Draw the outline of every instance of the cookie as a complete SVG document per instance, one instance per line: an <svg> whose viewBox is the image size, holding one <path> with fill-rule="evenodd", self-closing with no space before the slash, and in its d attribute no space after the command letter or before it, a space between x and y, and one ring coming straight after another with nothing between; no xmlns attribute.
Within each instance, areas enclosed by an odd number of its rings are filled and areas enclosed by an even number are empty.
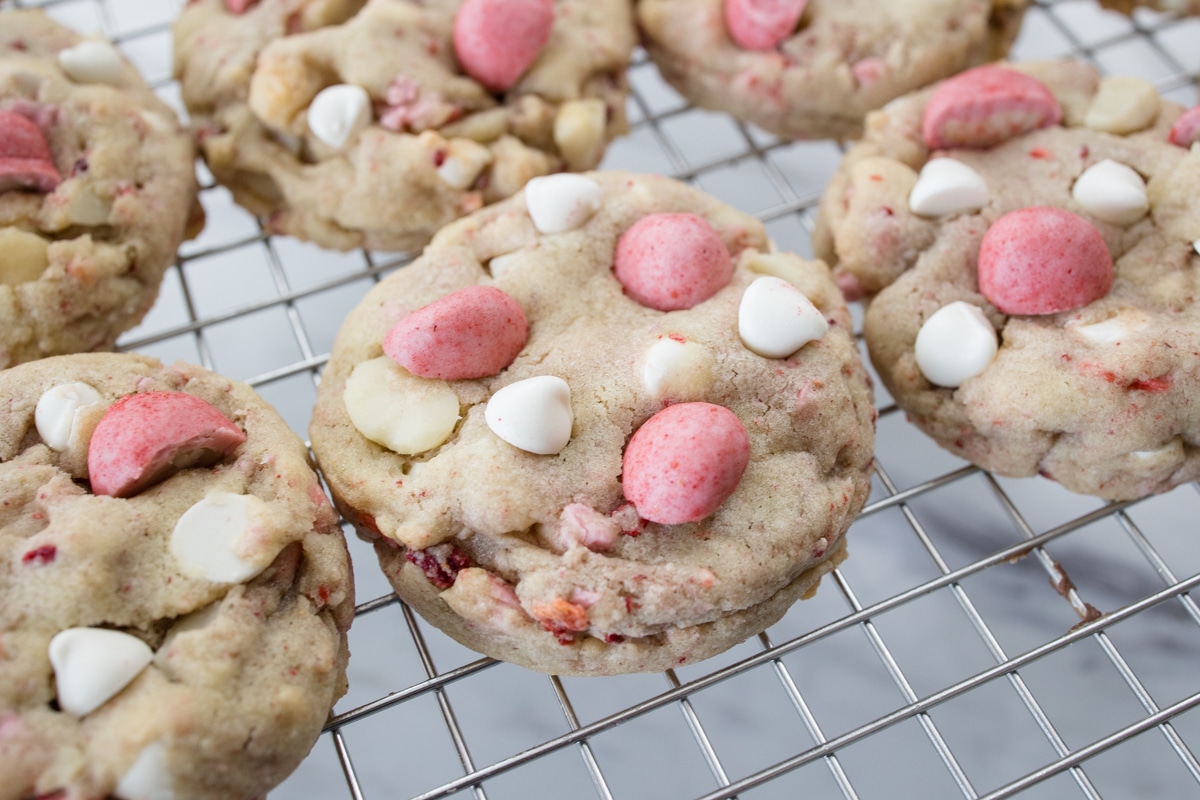
<svg viewBox="0 0 1200 800"><path fill-rule="evenodd" d="M1016 35L1028 1L927 0L893 3L863 0L643 0L637 4L637 15L647 52L666 80L693 104L727 113L786 139L856 138L862 133L863 115L897 97L968 68L1004 56Z"/></svg>
<svg viewBox="0 0 1200 800"><path fill-rule="evenodd" d="M1089 64L1066 62L986 66L905 98L870 116L865 139L850 150L821 203L814 247L835 265L842 285L869 298L863 333L878 374L909 418L948 450L986 469L1009 477L1042 474L1077 492L1118 500L1136 499L1200 477L1200 426L1193 399L1200 390L1200 315L1193 288L1200 279L1200 211L1194 201L1200 156L1191 146L1200 136L1200 113L1159 98L1152 85L1138 78L1101 77Z"/></svg>
<svg viewBox="0 0 1200 800"><path fill-rule="evenodd" d="M165 366L150 358L125 354L77 354L43 359L0 372L0 397L7 411L0 419L0 584L5 601L0 613L0 798L74 797L231 799L261 797L295 768L313 745L333 704L346 690L347 632L353 612L353 589L345 540L301 443L272 408L247 387L188 364Z"/></svg>
<svg viewBox="0 0 1200 800"><path fill-rule="evenodd" d="M339 509L370 539L397 594L433 623L472 649L546 673L593 675L665 669L709 657L769 627L844 556L844 534L868 495L875 415L867 376L854 344L848 311L824 264L773 251L760 222L692 188L663 177L614 172L539 177L512 199L477 212L441 231L421 257L371 290L343 325L323 374L310 431L312 446Z"/></svg>
<svg viewBox="0 0 1200 800"><path fill-rule="evenodd" d="M35 10L0 13L0 368L50 355L110 349L120 334L137 324L154 303L162 278L183 238L198 232L204 218L197 201L193 143L172 112L145 84L135 69L107 41L85 39Z"/></svg>
<svg viewBox="0 0 1200 800"><path fill-rule="evenodd" d="M174 28L175 68L209 170L272 232L290 234L329 247L416 251L441 227L466 213L516 193L529 178L563 170L585 170L597 166L610 139L626 131L624 71L636 40L629 0L435 0L262 0L258 2L201 0L186 5Z"/></svg>

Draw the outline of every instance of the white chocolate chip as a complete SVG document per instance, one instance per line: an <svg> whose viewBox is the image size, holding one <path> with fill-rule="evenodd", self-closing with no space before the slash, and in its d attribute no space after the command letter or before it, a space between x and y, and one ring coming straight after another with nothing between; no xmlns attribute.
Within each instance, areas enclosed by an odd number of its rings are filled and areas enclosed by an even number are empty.
<svg viewBox="0 0 1200 800"><path fill-rule="evenodd" d="M521 380L501 388L489 400L485 409L485 419L490 429L501 439L517 448L536 454L551 455L559 453L570 441L573 418L570 389L566 381L556 376L545 375Z"/></svg>
<svg viewBox="0 0 1200 800"><path fill-rule="evenodd" d="M142 640L120 631L98 628L78 627L64 630L54 636L49 643L48 653L55 674L58 702L61 709L77 717L85 716L101 706L132 682L152 660L153 652Z"/></svg>
<svg viewBox="0 0 1200 800"><path fill-rule="evenodd" d="M48 265L48 241L37 235L14 227L0 228L0 252L3 256L0 260L0 284L15 285L36 280L42 275Z"/></svg>
<svg viewBox="0 0 1200 800"><path fill-rule="evenodd" d="M498 278L520 263L522 259L519 252L515 252L494 257L488 261L487 268L493 278Z"/></svg>
<svg viewBox="0 0 1200 800"><path fill-rule="evenodd" d="M572 100L563 103L555 117L553 133L555 143L569 170L576 171L590 169L599 162L603 149L607 112L604 101L596 98Z"/></svg>
<svg viewBox="0 0 1200 800"><path fill-rule="evenodd" d="M529 213L536 228L543 234L553 234L573 230L587 222L603 204L604 191L597 182L583 175L562 173L546 176L535 177L528 182L525 188L525 198Z"/></svg>
<svg viewBox="0 0 1200 800"><path fill-rule="evenodd" d="M260 573L278 554L257 545L255 536L269 518L270 510L266 503L257 497L225 492L213 492L189 507L176 522L169 543L169 549L181 571L190 577L220 583L240 583Z"/></svg>
<svg viewBox="0 0 1200 800"><path fill-rule="evenodd" d="M961 301L955 301L942 307L927 319L918 332L915 344L915 355L918 368L928 381L936 385L951 388L957 387L967 380L983 372L994 360L998 351L998 338L995 328L977 305Z"/></svg>
<svg viewBox="0 0 1200 800"><path fill-rule="evenodd" d="M385 355L359 364L346 381L343 398L349 418L361 434L399 454L410 455L424 452L440 445L451 435L458 421L460 408L457 395L447 382L413 375Z"/></svg>
<svg viewBox="0 0 1200 800"><path fill-rule="evenodd" d="M1126 340L1131 336L1144 329L1150 324L1150 318L1142 312L1130 309L1120 311L1116 316L1094 323L1082 323L1075 321L1068 322L1066 327L1068 331L1091 344L1109 346Z"/></svg>
<svg viewBox="0 0 1200 800"><path fill-rule="evenodd" d="M642 371L643 385L649 395L655 398L668 398L677 402L703 399L714 384L716 361L707 348L695 342L663 336L647 352Z"/></svg>
<svg viewBox="0 0 1200 800"><path fill-rule="evenodd" d="M1153 124L1159 114L1160 102L1158 94L1152 83L1143 79L1124 76L1114 76L1103 78L1085 116L1085 125L1094 130L1123 135L1143 130Z"/></svg>
<svg viewBox="0 0 1200 800"><path fill-rule="evenodd" d="M1184 457L1184 448L1180 438L1175 437L1166 445L1158 449L1145 451L1134 451L1130 454L1145 465L1146 462L1157 462L1171 464L1183 463Z"/></svg>
<svg viewBox="0 0 1200 800"><path fill-rule="evenodd" d="M1149 209L1146 186L1141 176L1131 168L1110 159L1105 159L1091 166L1080 175L1072 189L1072 197L1089 212L1102 221L1121 226L1131 225L1144 217Z"/></svg>
<svg viewBox="0 0 1200 800"><path fill-rule="evenodd" d="M1193 251L1198 255L1200 255L1200 239L1195 239L1192 244Z"/></svg>
<svg viewBox="0 0 1200 800"><path fill-rule="evenodd" d="M473 185L481 172L493 159L491 151L486 147L468 139L454 139L447 145L445 158L436 171L442 181L455 189L466 190Z"/></svg>
<svg viewBox="0 0 1200 800"><path fill-rule="evenodd" d="M770 276L758 277L746 290L739 305L738 324L739 334L745 346L753 352L767 358L787 358L811 341L819 339L828 331L828 323L822 314L802 292L786 280Z"/></svg>
<svg viewBox="0 0 1200 800"><path fill-rule="evenodd" d="M963 162L950 158L935 158L925 164L909 196L909 205L912 212L920 216L935 217L982 208L989 201L989 191L985 181L975 170Z"/></svg>
<svg viewBox="0 0 1200 800"><path fill-rule="evenodd" d="M97 40L85 40L74 46L60 51L57 56L58 64L72 81L79 83L103 83L117 85L121 83L124 75L124 63L120 55L111 44Z"/></svg>
<svg viewBox="0 0 1200 800"><path fill-rule="evenodd" d="M102 225L107 223L111 210L111 201L101 198L86 186L80 186L69 195L67 213L70 220L77 225L90 226Z"/></svg>
<svg viewBox="0 0 1200 800"><path fill-rule="evenodd" d="M348 84L339 84L325 88L316 95L308 108L307 120L310 131L321 141L336 149L342 149L351 139L368 126L372 118L371 102L368 93L360 86Z"/></svg>
<svg viewBox="0 0 1200 800"><path fill-rule="evenodd" d="M122 800L175 800L174 779L170 771L165 743L156 740L142 748L134 762L119 780L114 790L114 796Z"/></svg>
<svg viewBox="0 0 1200 800"><path fill-rule="evenodd" d="M73 382L55 385L41 395L35 408L35 425L39 435L47 446L56 451L61 452L68 449L74 434L78 431L80 412L85 408L102 402L102 398L98 391L88 384L80 382Z"/></svg>

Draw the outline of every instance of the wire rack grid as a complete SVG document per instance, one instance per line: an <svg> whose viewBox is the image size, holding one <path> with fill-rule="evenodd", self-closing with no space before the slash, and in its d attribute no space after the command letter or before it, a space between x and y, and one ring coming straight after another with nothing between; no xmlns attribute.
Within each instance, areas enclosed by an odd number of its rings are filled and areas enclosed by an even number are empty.
<svg viewBox="0 0 1200 800"><path fill-rule="evenodd" d="M1000 479L945 454L911 426L879 389L878 467L871 499L849 534L850 558L773 628L714 659L661 674L587 680L548 677L471 654L419 619L390 593L368 546L349 536L360 600L351 637L350 687L309 757L272 798L439 798L463 791L477 798L1004 798L1200 798L1200 609L1190 593L1200 582L1200 553L1195 530L1200 498L1195 484L1135 503L1107 503L1070 494L1048 481ZM200 166L208 226L182 249L148 318L120 341L121 349L195 362L251 384L305 437L316 385L338 326L372 282L409 261L407 254L325 251L289 238L267 235ZM834 142L783 142L721 114L690 108L640 55L631 68L630 135L613 144L603 166L667 174L690 182L761 218L780 247L808 256L815 205L842 152ZM1147 77L1168 97L1193 106L1200 63L1200 21L1141 11L1131 19L1101 10L1090 0L1035 0L1014 50L1014 59L1082 57L1108 73ZM3 7L39 7L79 31L100 31L133 60L162 96L183 113L171 72L170 26L180 0L0 0Z"/></svg>

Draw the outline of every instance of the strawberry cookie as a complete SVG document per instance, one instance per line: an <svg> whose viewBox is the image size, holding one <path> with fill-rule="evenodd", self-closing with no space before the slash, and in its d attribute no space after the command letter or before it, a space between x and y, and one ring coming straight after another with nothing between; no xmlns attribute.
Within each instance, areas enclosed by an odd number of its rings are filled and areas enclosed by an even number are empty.
<svg viewBox="0 0 1200 800"><path fill-rule="evenodd" d="M845 556L843 536L867 497L874 438L874 412L868 379L855 346L846 305L824 264L773 251L759 221L668 178L614 172L539 176L515 196L444 228L417 261L374 287L343 325L323 376L310 432L313 448L339 508L375 546L383 568L401 598L463 645L548 674L596 675L665 669L709 657L767 628Z"/></svg>
<svg viewBox="0 0 1200 800"><path fill-rule="evenodd" d="M946 449L986 469L1011 477L1042 474L1077 492L1113 499L1134 499L1200 478L1200 420L1193 411L1200 388L1200 307L1193 301L1200 272L1200 213L1193 198L1200 175L1200 113L1161 99L1152 85L1138 78L1100 76L1089 64L1065 62L991 65L968 71L870 115L865 139L849 151L822 200L814 243L848 294L868 299L863 332L873 361L900 408Z"/></svg>
<svg viewBox="0 0 1200 800"><path fill-rule="evenodd" d="M172 112L144 83L134 67L107 41L86 39L36 11L0 12L0 369L49 355L109 349L121 333L137 324L155 301L161 281L185 235L197 233L204 217L197 202L193 143Z"/></svg>
<svg viewBox="0 0 1200 800"><path fill-rule="evenodd" d="M175 67L204 158L215 177L272 232L290 234L335 249L419 250L443 224L517 192L531 176L595 168L612 138L625 132L626 69L636 40L629 0L267 0L194 0L185 6L174 28Z"/></svg>
<svg viewBox="0 0 1200 800"><path fill-rule="evenodd" d="M347 632L353 612L353 590L346 546L336 516L307 460L306 448L271 407L247 387L188 364L170 366L136 355L78 354L43 359L0 372L0 394L7 410L0 422L0 703L0 798L236 799L262 797L296 767L314 743L333 704L346 690Z"/></svg>
<svg viewBox="0 0 1200 800"><path fill-rule="evenodd" d="M636 9L646 49L668 82L695 105L728 113L786 139L856 138L861 134L864 115L902 94L921 88L969 67L1004 56L1016 35L1029 0L913 0L909 2L882 2L878 0L641 0Z"/></svg>

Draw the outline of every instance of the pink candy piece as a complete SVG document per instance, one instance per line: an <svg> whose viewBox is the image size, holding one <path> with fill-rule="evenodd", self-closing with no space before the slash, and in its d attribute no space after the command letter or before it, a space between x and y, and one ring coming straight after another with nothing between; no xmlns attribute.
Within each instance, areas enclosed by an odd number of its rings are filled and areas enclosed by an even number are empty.
<svg viewBox="0 0 1200 800"><path fill-rule="evenodd" d="M1178 117L1169 132L1168 139L1170 143L1187 148L1200 139L1200 105L1186 111Z"/></svg>
<svg viewBox="0 0 1200 800"><path fill-rule="evenodd" d="M536 59L549 39L554 21L554 0L467 0L462 4L455 20L453 40L459 62L468 74L493 91L504 91L513 86Z"/></svg>
<svg viewBox="0 0 1200 800"><path fill-rule="evenodd" d="M967 70L943 82L933 93L924 112L922 131L927 146L933 149L951 147L987 148L1020 134L1059 123L1062 118L1062 110L1057 100L1045 85L1027 74L993 65L986 65Z"/></svg>
<svg viewBox="0 0 1200 800"><path fill-rule="evenodd" d="M732 277L733 265L730 253L718 233L704 218L689 213L660 213L645 216L623 233L618 242L614 259L615 276L630 297L645 306L664 311L688 309L709 298L727 285Z"/></svg>
<svg viewBox="0 0 1200 800"><path fill-rule="evenodd" d="M128 395L112 405L97 425L89 443L88 468L93 494L120 497L131 496L185 468L211 465L228 455L247 440L245 434L216 408L202 399L185 393L160 391Z"/></svg>
<svg viewBox="0 0 1200 800"><path fill-rule="evenodd" d="M674 404L652 416L632 436L624 452L622 481L625 497L634 504L641 518L664 524L675 524L698 521L715 512L737 487L749 460L749 437L743 424L733 412L721 406L700 402Z"/></svg>
<svg viewBox="0 0 1200 800"><path fill-rule="evenodd" d="M257 4L258 0L225 0L225 5L227 10L234 14L242 14L251 7Z"/></svg>
<svg viewBox="0 0 1200 800"><path fill-rule="evenodd" d="M414 375L445 380L473 379L495 375L512 363L527 341L529 324L521 307L510 295L495 287L476 285L463 288L413 312L393 326L384 337L383 348L387 355Z"/></svg>
<svg viewBox="0 0 1200 800"><path fill-rule="evenodd" d="M725 19L731 38L742 48L750 50L769 50L775 48L795 31L808 0L726 0L724 7Z"/></svg>
<svg viewBox="0 0 1200 800"><path fill-rule="evenodd" d="M41 192L51 192L62 180L56 167L44 135L35 123L23 115L10 111L0 111L0 192L16 188L31 189Z"/></svg>
<svg viewBox="0 0 1200 800"><path fill-rule="evenodd" d="M1113 262L1105 241L1097 229L1085 219L1066 210L1050 207L1030 207L1008 213L995 222L984 235L978 258L978 276L980 292L1001 311L1010 314L1052 314L1083 306L1106 295L1113 283Z"/></svg>

